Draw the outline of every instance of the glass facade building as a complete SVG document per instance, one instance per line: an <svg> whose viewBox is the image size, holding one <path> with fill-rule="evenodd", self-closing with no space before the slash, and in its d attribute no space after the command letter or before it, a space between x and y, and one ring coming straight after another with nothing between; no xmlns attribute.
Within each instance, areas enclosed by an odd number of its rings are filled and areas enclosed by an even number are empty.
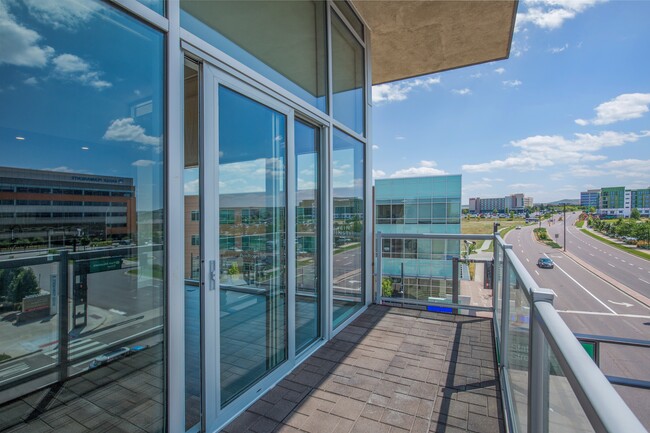
<svg viewBox="0 0 650 433"><path fill-rule="evenodd" d="M459 234L461 230L461 175L438 176L394 179L376 179L375 184L375 217L376 231L387 234ZM404 277L404 290L411 294L415 293L417 299L444 298L451 291L452 267L451 257L460 257L460 240L405 239L393 238L384 240L381 246L382 256L383 274L389 276L395 282Z"/></svg>
<svg viewBox="0 0 650 433"><path fill-rule="evenodd" d="M25 415L15 406L52 397L57 420L45 408L30 418L52 429L90 431L107 426L130 431L217 431L358 315L369 302L370 260L366 246L371 238L368 150L369 75L367 29L350 3L321 1L178 1L107 2L94 0L39 3L27 1L0 2L0 16L10 33L0 55L0 148L3 156L0 173L0 430L25 427ZM91 406L92 415L77 409Z"/></svg>

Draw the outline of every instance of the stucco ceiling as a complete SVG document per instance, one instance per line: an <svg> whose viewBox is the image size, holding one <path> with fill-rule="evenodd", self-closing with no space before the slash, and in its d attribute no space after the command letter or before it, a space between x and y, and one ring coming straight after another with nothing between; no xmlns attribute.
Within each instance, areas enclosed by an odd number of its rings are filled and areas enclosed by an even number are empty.
<svg viewBox="0 0 650 433"><path fill-rule="evenodd" d="M480 0L476 1L424 0L417 1L383 0L351 0L354 6L371 29L372 63L373 85L505 58L509 55L517 6L517 0Z"/></svg>

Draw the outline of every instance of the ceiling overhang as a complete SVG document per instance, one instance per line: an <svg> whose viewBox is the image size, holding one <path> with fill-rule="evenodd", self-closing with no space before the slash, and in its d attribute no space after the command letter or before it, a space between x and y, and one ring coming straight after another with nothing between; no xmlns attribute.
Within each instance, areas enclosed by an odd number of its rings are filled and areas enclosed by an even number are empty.
<svg viewBox="0 0 650 433"><path fill-rule="evenodd" d="M518 1L514 0L476 0L472 1L435 0L405 1L395 0L351 0L354 6L370 28L371 33L373 85L491 61L504 59L509 56Z"/></svg>

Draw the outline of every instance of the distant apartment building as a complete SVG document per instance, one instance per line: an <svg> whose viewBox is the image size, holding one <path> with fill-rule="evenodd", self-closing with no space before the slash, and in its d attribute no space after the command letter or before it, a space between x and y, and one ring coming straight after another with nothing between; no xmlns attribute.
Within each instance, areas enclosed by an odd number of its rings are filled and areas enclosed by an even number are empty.
<svg viewBox="0 0 650 433"><path fill-rule="evenodd" d="M598 210L600 199L600 189L591 189L580 193L580 206L584 207L588 209L592 207Z"/></svg>
<svg viewBox="0 0 650 433"><path fill-rule="evenodd" d="M598 212L601 216L608 217L630 217L632 209L637 209L642 216L650 216L650 188L640 189L628 189L622 187L606 187L600 189L600 197L598 207Z"/></svg>
<svg viewBox="0 0 650 433"><path fill-rule="evenodd" d="M482 198L478 197L469 199L469 212L472 214L487 213L491 213L495 211L498 213L509 213L510 211L519 212L523 212L526 207L533 207L533 197L527 197L522 193L516 193L504 197L492 198Z"/></svg>
<svg viewBox="0 0 650 433"><path fill-rule="evenodd" d="M461 215L461 175L447 175L426 177L393 179L378 179L375 183L376 231L391 234L460 233ZM382 271L385 276L400 278L403 263L405 292L417 294L418 299L444 296L451 291L452 264L451 257L458 257L460 253L460 241L421 239L393 239L383 239L382 250Z"/></svg>
<svg viewBox="0 0 650 433"><path fill-rule="evenodd" d="M136 234L136 202L134 182L132 178L108 176L6 167L0 167L0 242L16 242L28 239L32 242L38 239L42 243L55 238L59 247L62 242L70 244L75 237L86 236L90 238L109 239L122 239Z"/></svg>

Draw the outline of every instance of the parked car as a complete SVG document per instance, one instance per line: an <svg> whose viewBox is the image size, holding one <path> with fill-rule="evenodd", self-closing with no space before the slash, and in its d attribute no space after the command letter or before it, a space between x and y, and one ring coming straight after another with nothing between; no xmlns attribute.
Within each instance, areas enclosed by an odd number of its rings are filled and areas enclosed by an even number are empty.
<svg viewBox="0 0 650 433"><path fill-rule="evenodd" d="M552 260L552 259L544 257L545 258L542 258L538 259L537 266L541 268L546 268L553 269L554 267L554 263Z"/></svg>
<svg viewBox="0 0 650 433"><path fill-rule="evenodd" d="M519 225L518 225L514 228L517 230L521 230L521 226Z"/></svg>

